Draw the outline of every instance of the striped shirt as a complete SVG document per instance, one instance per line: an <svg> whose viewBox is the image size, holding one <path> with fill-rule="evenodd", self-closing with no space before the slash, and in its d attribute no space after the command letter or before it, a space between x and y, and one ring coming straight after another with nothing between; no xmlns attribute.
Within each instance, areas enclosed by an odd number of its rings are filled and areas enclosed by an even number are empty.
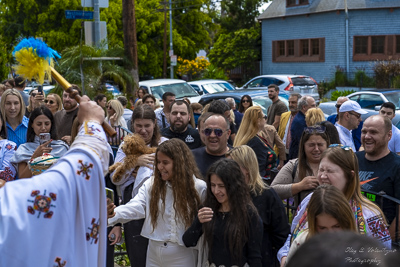
<svg viewBox="0 0 400 267"><path fill-rule="evenodd" d="M24 116L21 124L17 126L15 130L10 126L8 122L6 122L7 132L7 139L16 143L18 148L20 144L26 143L27 139L27 132L29 119L28 118Z"/></svg>

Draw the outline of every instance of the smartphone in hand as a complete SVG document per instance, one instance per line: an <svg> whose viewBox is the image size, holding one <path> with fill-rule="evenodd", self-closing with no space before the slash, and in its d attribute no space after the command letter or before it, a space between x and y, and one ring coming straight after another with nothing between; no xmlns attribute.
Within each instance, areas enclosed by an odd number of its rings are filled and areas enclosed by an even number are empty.
<svg viewBox="0 0 400 267"><path fill-rule="evenodd" d="M111 199L112 202L114 202L114 190L111 189L106 187L105 190L106 188L106 197Z"/></svg>
<svg viewBox="0 0 400 267"><path fill-rule="evenodd" d="M51 139L50 133L40 133L39 137L39 141L41 145L45 143Z"/></svg>
<svg viewBox="0 0 400 267"><path fill-rule="evenodd" d="M38 94L44 95L43 94L43 87L44 86L40 85L38 87Z"/></svg>

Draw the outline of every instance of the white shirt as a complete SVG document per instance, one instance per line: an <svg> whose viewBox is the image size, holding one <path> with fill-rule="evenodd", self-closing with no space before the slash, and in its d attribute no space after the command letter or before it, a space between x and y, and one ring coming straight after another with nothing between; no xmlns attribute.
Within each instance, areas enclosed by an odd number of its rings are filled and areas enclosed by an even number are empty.
<svg viewBox="0 0 400 267"><path fill-rule="evenodd" d="M142 236L154 241L173 242L183 246L182 236L186 230L186 227L176 215L173 205L174 201L173 193L171 185L167 182L167 187L165 201L165 209L163 210L162 199L159 200L159 215L157 219L157 225L153 232L153 227L150 214L150 207L151 191L154 179L154 175L141 186L137 195L126 204L118 206L115 210L116 215L112 218L108 219L109 226L119 223L126 223L132 220L136 220L146 218L141 233ZM195 181L195 188L200 197L201 201L205 200L206 190L206 183L198 178L192 177Z"/></svg>
<svg viewBox="0 0 400 267"><path fill-rule="evenodd" d="M355 147L352 135L352 131L339 124L336 121L335 125L338 131L341 144L345 146L348 146L352 148L355 153L357 151Z"/></svg>
<svg viewBox="0 0 400 267"><path fill-rule="evenodd" d="M388 147L390 151L396 153L400 152L400 130L392 124L392 136L388 144Z"/></svg>

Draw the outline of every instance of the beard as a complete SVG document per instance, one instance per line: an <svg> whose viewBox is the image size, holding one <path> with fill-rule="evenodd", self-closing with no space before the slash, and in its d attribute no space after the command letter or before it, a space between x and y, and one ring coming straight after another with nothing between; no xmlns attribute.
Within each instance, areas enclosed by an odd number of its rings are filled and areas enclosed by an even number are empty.
<svg viewBox="0 0 400 267"><path fill-rule="evenodd" d="M182 121L182 124L176 125L174 121L174 123L171 122L171 126L170 126L172 130L172 131L180 133L184 131L187 127L188 124L184 124Z"/></svg>

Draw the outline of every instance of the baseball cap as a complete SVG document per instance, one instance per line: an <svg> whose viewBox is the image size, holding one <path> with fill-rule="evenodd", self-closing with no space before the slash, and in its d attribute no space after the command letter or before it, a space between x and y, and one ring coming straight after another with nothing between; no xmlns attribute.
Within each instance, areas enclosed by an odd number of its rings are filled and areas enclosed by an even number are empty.
<svg viewBox="0 0 400 267"><path fill-rule="evenodd" d="M353 111L359 114L367 114L368 112L361 108L361 107L357 102L352 100L349 100L345 102L340 106L339 112L346 112Z"/></svg>

